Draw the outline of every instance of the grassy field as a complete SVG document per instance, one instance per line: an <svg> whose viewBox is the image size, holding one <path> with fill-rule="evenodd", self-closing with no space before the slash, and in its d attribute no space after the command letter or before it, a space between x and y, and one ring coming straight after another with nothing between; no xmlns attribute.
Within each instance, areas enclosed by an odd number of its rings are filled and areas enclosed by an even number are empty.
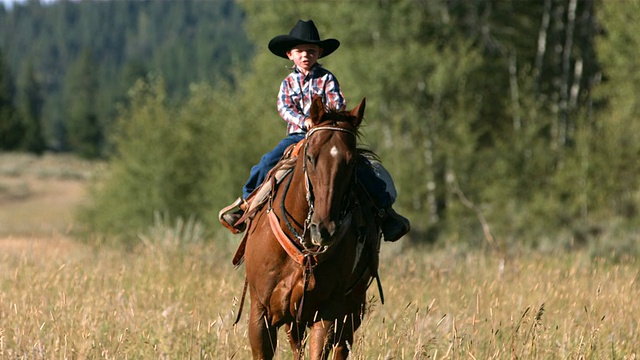
<svg viewBox="0 0 640 360"><path fill-rule="evenodd" d="M178 246L176 239L184 235L180 224L152 229L143 238L153 240L133 251L94 248L73 240L68 234L73 225L73 209L83 201L84 188L93 166L68 158L0 157L0 359L128 359L247 359L251 357L246 331L247 313L237 326L233 326L244 279L244 269L235 270L229 261L239 238L222 233L217 238L187 246ZM450 249L434 250L403 249L401 244L384 244L381 271L386 300L382 305L374 286L369 290L370 307L353 347L352 359L635 359L640 347L640 269L637 259L610 261L590 258L586 253L526 254L505 257L497 254ZM285 341L280 341L277 359L292 358Z"/></svg>

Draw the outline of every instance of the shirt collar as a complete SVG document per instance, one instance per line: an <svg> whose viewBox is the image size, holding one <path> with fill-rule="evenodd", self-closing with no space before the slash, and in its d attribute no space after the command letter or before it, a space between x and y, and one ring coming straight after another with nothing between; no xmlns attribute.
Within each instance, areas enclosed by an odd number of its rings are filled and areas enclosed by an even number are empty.
<svg viewBox="0 0 640 360"><path fill-rule="evenodd" d="M307 75L308 76L314 75L318 70L318 69L322 67L323 66L319 63L317 63L312 67ZM292 68L294 72L302 76L303 74L295 64Z"/></svg>

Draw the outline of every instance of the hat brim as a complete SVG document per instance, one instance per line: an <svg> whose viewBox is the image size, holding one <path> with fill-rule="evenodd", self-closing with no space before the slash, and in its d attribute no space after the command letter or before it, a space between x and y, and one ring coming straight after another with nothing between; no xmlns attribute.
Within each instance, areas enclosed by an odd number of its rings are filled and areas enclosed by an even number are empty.
<svg viewBox="0 0 640 360"><path fill-rule="evenodd" d="M304 44L311 44L319 46L323 50L321 55L319 58L325 57L331 54L340 46L340 42L336 39L327 39L319 41L305 40L289 35L280 35L275 37L269 42L268 47L271 52L276 55L283 58L288 59L287 52L296 46Z"/></svg>

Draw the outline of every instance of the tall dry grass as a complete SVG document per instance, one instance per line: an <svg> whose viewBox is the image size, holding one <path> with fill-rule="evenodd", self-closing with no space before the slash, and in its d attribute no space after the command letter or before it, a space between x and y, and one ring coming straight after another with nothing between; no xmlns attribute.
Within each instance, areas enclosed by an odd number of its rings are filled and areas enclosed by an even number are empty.
<svg viewBox="0 0 640 360"><path fill-rule="evenodd" d="M398 251L389 244L383 253L382 273L386 302L383 306L374 287L369 290L370 308L351 350L354 359L634 359L640 342L639 326L640 298L638 261L630 259L615 263L590 258L583 254L525 255L505 259L490 254L459 253L454 250L423 251L413 250ZM75 359L93 358L116 359L246 359L251 357L247 336L246 312L239 325L233 326L243 282L243 270L235 270L229 262L237 239L224 236L204 245L195 242L187 246L176 246L174 241L158 241L131 252L108 249L97 249L66 240L0 241L0 359ZM280 340L277 359L292 358L285 341ZM157 229L151 232L157 237L181 236L179 231L163 233Z"/></svg>
<svg viewBox="0 0 640 360"><path fill-rule="evenodd" d="M236 354L247 353L242 329L232 327L234 299L242 285L242 277L233 268L218 248L194 246L184 250L148 247L132 252L90 248L76 243L66 245L60 250L55 249L57 241L38 241L12 251L4 251L0 258L0 358L26 359L107 358L169 359L186 358L231 358Z"/></svg>
<svg viewBox="0 0 640 360"><path fill-rule="evenodd" d="M237 326L233 326L244 279L243 269L235 270L229 262L239 239L225 234L206 242L200 225L190 220L170 225L159 215L154 226L136 240L140 245L135 251L91 247L68 239L67 235L74 207L83 200L84 180L94 171L94 165L64 157L0 154L0 359L247 359L251 357L247 336L247 313ZM591 258L587 252L550 254L534 253L505 257L490 253L455 250L401 249L402 242L383 246L381 272L386 302L382 305L374 285L369 291L369 311L352 347L354 359L635 359L640 347L640 264L637 259L616 257L616 261ZM277 359L292 358L285 341L279 341Z"/></svg>

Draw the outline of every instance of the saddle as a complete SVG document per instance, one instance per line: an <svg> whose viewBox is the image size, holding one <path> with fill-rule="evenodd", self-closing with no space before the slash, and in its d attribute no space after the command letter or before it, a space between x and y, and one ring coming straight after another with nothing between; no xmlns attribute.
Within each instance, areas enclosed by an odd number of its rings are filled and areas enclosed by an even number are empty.
<svg viewBox="0 0 640 360"><path fill-rule="evenodd" d="M244 222L248 224L255 216L258 211L262 208L275 192L278 186L282 181L294 168L297 157L302 148L304 141L299 142L291 145L285 150L281 160L269 171L263 183L248 196L245 202L243 216L237 221L236 226ZM237 267L241 265L243 260L248 231L243 234L242 239L232 261L233 265ZM219 214L219 221L233 233L238 233L233 229L228 227L221 215L239 206L243 199L239 198L236 202L221 210Z"/></svg>
<svg viewBox="0 0 640 360"><path fill-rule="evenodd" d="M297 158L297 157L301 150L304 142L301 141L297 143L290 145L285 151L281 160L270 170L262 184L247 197L246 201L248 204L247 208L243 216L238 222L245 222L253 218L258 210L260 210L270 197L275 191L277 187L282 181L294 168Z"/></svg>

